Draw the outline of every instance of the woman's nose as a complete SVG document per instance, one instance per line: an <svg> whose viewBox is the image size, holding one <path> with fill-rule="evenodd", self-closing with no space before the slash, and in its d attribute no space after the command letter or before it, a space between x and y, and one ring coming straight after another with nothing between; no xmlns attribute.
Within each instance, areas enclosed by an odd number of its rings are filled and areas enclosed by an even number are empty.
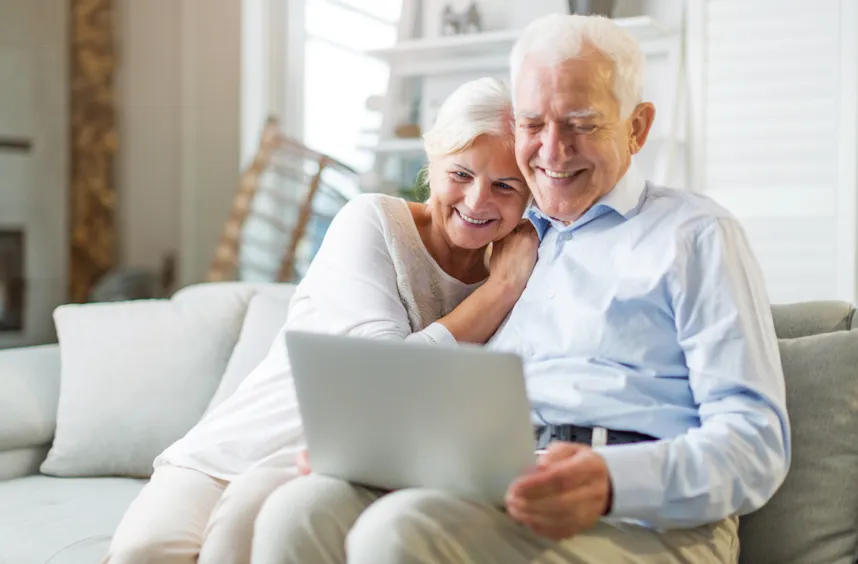
<svg viewBox="0 0 858 564"><path fill-rule="evenodd" d="M488 201L490 194L491 184L483 179L477 177L474 182L471 183L465 195L465 203L471 211L476 211Z"/></svg>

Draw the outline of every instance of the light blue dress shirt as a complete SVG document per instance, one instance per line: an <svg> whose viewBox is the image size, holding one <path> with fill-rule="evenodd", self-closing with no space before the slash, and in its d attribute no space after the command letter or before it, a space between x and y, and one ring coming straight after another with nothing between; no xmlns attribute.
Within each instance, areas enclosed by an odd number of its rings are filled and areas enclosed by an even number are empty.
<svg viewBox="0 0 858 564"><path fill-rule="evenodd" d="M612 517L640 521L655 527L672 528L696 526L757 509L773 495L784 479L791 455L783 373L763 276L737 219L703 195L658 187L644 181L633 164L619 183L579 219L567 226L533 209L528 213L540 236L539 259L522 297L488 346L523 356L534 424L574 424L640 432L663 439L656 442L598 447L610 470L613 489Z"/></svg>

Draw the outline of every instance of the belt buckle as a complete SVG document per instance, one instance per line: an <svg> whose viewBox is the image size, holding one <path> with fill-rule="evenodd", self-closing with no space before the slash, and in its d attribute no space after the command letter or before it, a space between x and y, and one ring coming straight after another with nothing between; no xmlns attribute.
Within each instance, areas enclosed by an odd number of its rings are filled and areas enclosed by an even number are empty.
<svg viewBox="0 0 858 564"><path fill-rule="evenodd" d="M608 443L608 436L607 429L603 427L593 427L592 431L591 444L592 447L597 447L606 446Z"/></svg>

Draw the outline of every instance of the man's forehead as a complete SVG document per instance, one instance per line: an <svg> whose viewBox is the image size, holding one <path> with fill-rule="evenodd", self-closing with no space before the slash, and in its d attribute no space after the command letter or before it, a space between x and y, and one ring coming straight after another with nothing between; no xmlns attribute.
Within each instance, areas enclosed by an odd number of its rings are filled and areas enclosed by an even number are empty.
<svg viewBox="0 0 858 564"><path fill-rule="evenodd" d="M534 119L548 116L554 120L599 119L612 117L614 113L615 95L611 84L602 84L596 81L577 80L539 81L529 82L518 79L513 99L513 113L515 119Z"/></svg>

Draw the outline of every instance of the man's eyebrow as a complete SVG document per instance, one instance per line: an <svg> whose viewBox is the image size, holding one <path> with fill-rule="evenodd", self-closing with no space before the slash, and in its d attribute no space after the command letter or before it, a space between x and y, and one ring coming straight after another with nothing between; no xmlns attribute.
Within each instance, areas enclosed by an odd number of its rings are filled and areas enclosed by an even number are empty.
<svg viewBox="0 0 858 564"><path fill-rule="evenodd" d="M575 119L586 118L601 117L602 115L599 111L592 109L588 109L586 110L581 110L568 112L564 117L567 119ZM538 119L542 118L541 114L532 112L516 112L514 116L518 119Z"/></svg>
<svg viewBox="0 0 858 564"><path fill-rule="evenodd" d="M597 111L592 109L586 110L574 111L566 113L566 118L569 119L589 118L596 117L601 117L601 113Z"/></svg>
<svg viewBox="0 0 858 564"><path fill-rule="evenodd" d="M517 177L507 177L505 178L501 178L497 179L497 181L501 182L518 181L516 182L524 183L524 182L521 178Z"/></svg>

